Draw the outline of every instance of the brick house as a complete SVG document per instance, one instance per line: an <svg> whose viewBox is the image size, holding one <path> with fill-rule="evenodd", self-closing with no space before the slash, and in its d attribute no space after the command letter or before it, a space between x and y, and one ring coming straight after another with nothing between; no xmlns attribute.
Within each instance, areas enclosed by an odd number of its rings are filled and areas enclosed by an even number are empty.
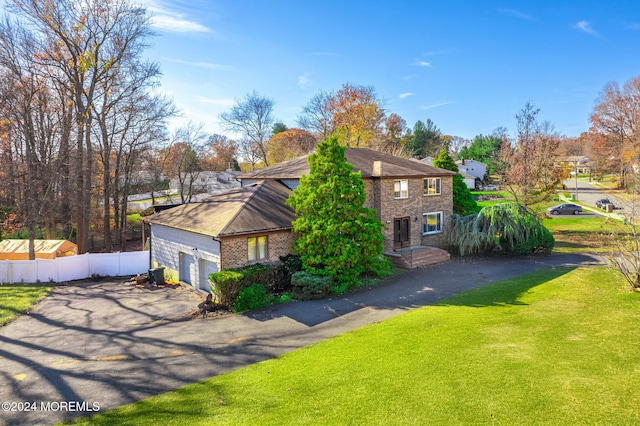
<svg viewBox="0 0 640 426"><path fill-rule="evenodd" d="M291 232L291 224L295 217L294 211L284 203L291 192L298 186L301 175L310 173L306 156L240 175L241 188L213 196L201 202L185 204L153 215L146 221L150 224L151 262L153 267L163 266L169 279L185 281L198 289L208 290L209 285L207 278L210 273L251 263L277 261L279 257L290 253L294 238ZM449 260L449 253L437 247L442 246L453 204L452 181L453 172L437 168L417 160L405 159L365 148L347 148L345 154L347 159L362 176L367 196L365 206L376 210L379 218L385 226L383 230L385 254L400 266L411 268Z"/></svg>
<svg viewBox="0 0 640 426"><path fill-rule="evenodd" d="M366 188L367 196L365 206L377 210L379 219L386 225L383 231L385 254L395 260L400 266L415 267L448 260L450 254L435 247L442 247L447 227L447 222L452 213L453 205L452 183L454 172L434 167L418 160L401 158L366 148L346 148L345 154L347 161L353 165L355 171L360 171ZM281 182L293 190L298 186L301 174L308 175L310 171L306 156L304 156L238 176L243 185L249 185L258 181L271 180Z"/></svg>

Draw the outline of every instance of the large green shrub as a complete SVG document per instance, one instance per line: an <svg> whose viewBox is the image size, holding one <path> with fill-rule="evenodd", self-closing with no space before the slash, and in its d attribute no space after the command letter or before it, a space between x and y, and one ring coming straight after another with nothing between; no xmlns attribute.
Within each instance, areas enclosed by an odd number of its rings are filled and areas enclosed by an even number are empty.
<svg viewBox="0 0 640 426"><path fill-rule="evenodd" d="M225 270L213 273L209 275L209 280L212 284L211 289L216 301L227 306L232 306L240 291L249 286L255 282L267 284L270 280L272 270L272 266L268 264L252 264L243 267Z"/></svg>
<svg viewBox="0 0 640 426"><path fill-rule="evenodd" d="M291 286L291 276L296 272L302 270L302 262L300 256L292 254L289 254L285 256L280 256L280 261L274 266L269 284L269 291L275 294L281 294L290 290Z"/></svg>
<svg viewBox="0 0 640 426"><path fill-rule="evenodd" d="M539 253L551 253L555 242L551 233L542 223L538 216L530 210L523 206L513 202L508 202L485 207L477 214L465 216L453 215L450 222L450 231L447 238L449 243L453 249L458 251L461 256L499 252L507 254L523 255Z"/></svg>
<svg viewBox="0 0 640 426"><path fill-rule="evenodd" d="M257 283L253 283L252 285L241 290L233 303L233 310L236 312L258 309L268 306L271 302L272 298L267 292L265 285Z"/></svg>
<svg viewBox="0 0 640 426"><path fill-rule="evenodd" d="M366 198L365 187L360 172L353 172L353 165L346 161L345 148L340 145L335 135L318 144L316 153L310 154L308 158L310 169L309 175L301 177L299 186L293 191L287 202L296 211L297 219L291 224L296 235L295 250L301 256L304 270L321 275L325 275L347 285L354 283L361 273L367 271L383 252L383 225L378 218L375 211L364 207Z"/></svg>
<svg viewBox="0 0 640 426"><path fill-rule="evenodd" d="M303 300L322 299L330 294L333 282L334 282L332 278L328 276L315 274L305 271L300 271L293 274L291 280L292 288L291 297L296 300Z"/></svg>

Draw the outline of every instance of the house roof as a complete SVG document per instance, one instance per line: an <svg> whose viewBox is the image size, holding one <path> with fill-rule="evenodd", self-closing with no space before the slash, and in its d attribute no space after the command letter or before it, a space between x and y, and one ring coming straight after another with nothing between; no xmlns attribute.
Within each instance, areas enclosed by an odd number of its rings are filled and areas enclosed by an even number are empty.
<svg viewBox="0 0 640 426"><path fill-rule="evenodd" d="M480 164L486 166L486 164L476 160L472 159L461 159L454 162L459 165L463 164L472 163Z"/></svg>
<svg viewBox="0 0 640 426"><path fill-rule="evenodd" d="M200 202L185 204L158 213L148 218L146 222L201 234L218 237L291 228L291 223L295 218L294 211L285 202L291 191L284 185L276 181L261 181L256 183L215 195Z"/></svg>
<svg viewBox="0 0 640 426"><path fill-rule="evenodd" d="M375 176L384 177L403 177L448 176L456 174L450 171L438 168L414 159L406 159L366 148L346 148L345 154L347 161L353 165L355 171L361 171L363 179ZM239 179L298 179L303 174L308 175L310 171L307 156L303 156L241 175ZM374 163L379 161L381 166L379 171L374 168Z"/></svg>
<svg viewBox="0 0 640 426"><path fill-rule="evenodd" d="M564 157L559 157L558 156L557 161L562 162L568 162L582 164L589 162L589 158L585 156L562 156Z"/></svg>

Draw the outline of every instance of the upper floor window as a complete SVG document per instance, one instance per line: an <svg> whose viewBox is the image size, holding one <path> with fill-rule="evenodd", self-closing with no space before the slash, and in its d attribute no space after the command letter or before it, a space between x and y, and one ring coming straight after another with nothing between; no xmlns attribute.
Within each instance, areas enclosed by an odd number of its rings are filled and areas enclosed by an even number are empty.
<svg viewBox="0 0 640 426"><path fill-rule="evenodd" d="M440 195L441 193L441 178L425 178L424 181L424 195Z"/></svg>
<svg viewBox="0 0 640 426"><path fill-rule="evenodd" d="M258 237L250 237L247 239L248 251L248 262L255 262L267 259L267 236L260 236Z"/></svg>
<svg viewBox="0 0 640 426"><path fill-rule="evenodd" d="M408 198L408 180L404 179L406 180L395 180L394 183L394 191L395 197L396 199L403 198Z"/></svg>
<svg viewBox="0 0 640 426"><path fill-rule="evenodd" d="M433 213L425 213L423 216L423 234L428 234L439 233L443 231L443 212L435 212Z"/></svg>

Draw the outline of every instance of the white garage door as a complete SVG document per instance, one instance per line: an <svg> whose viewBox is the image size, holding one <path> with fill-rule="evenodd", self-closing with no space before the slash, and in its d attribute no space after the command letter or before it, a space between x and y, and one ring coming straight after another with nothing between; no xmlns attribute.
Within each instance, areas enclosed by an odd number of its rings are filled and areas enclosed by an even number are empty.
<svg viewBox="0 0 640 426"><path fill-rule="evenodd" d="M180 281L193 285L196 281L195 270L196 272L196 264L195 259L192 255L185 253L181 252L179 256L179 260L180 266L179 277Z"/></svg>
<svg viewBox="0 0 640 426"><path fill-rule="evenodd" d="M200 274L200 289L208 291L210 290L210 284L208 278L210 274L219 271L219 266L217 262L209 261L210 260L201 259L199 264Z"/></svg>

